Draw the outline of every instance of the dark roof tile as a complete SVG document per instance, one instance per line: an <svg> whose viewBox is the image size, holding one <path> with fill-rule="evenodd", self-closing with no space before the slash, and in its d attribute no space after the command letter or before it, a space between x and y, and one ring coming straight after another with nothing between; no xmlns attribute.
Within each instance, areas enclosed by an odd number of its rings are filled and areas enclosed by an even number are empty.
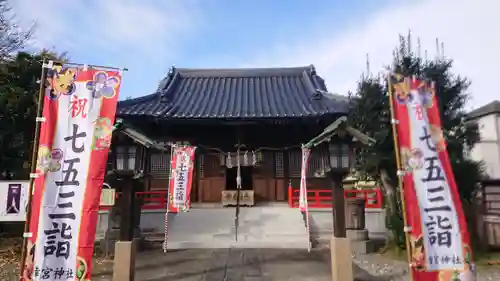
<svg viewBox="0 0 500 281"><path fill-rule="evenodd" d="M496 100L487 104L472 111L468 114L467 115L467 119L474 119L482 117L487 115L494 114L500 114L500 101Z"/></svg>
<svg viewBox="0 0 500 281"><path fill-rule="evenodd" d="M146 96L119 102L117 115L122 117L142 115L177 119L234 118L277 118L319 116L326 114L346 114L348 110L348 102L343 96L328 94L323 79L317 76L313 66L307 67L279 68L233 69L172 69L168 76L160 83L157 93Z"/></svg>

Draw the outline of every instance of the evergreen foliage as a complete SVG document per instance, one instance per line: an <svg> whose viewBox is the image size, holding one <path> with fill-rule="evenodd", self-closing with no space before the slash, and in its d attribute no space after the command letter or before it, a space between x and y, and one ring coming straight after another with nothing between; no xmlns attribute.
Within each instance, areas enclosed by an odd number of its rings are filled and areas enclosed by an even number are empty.
<svg viewBox="0 0 500 281"><path fill-rule="evenodd" d="M479 139L479 135L477 125L465 123L466 103L470 98L470 94L467 90L470 83L466 78L453 74L452 69L453 60L441 58L424 61L409 50L407 40L402 39L401 44L395 54L392 68L394 72L408 76L416 76L422 79L436 82L436 93L441 115L444 136L445 136L449 155L461 198L467 203L471 201L478 187L478 183L482 176L482 167L480 163L467 158L467 152ZM399 245L404 248L404 237L401 208L396 171L396 163L395 159L387 83L384 75L368 75L361 78L356 93L351 96L351 109L349 119L350 124L377 140L377 145L362 148L357 154L357 168L364 176L368 176L382 182L389 204L393 204L389 220ZM385 181L383 175L387 175Z"/></svg>

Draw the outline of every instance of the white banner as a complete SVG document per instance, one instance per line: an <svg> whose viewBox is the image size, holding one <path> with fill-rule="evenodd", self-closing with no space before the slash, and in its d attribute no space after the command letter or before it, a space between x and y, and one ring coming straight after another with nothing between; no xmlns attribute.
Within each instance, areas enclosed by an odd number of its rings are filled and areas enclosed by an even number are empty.
<svg viewBox="0 0 500 281"><path fill-rule="evenodd" d="M43 184L34 188L43 188L43 195L39 212L39 217L35 248L33 281L44 280L75 280L78 273L75 268L79 262L79 243L81 222L84 215L83 204L87 188L90 189L95 179L89 178L89 173L92 152L95 148L95 134L94 130L99 121L101 106L102 101L88 88L87 81L78 81L73 84L74 90L72 94L62 94L50 101L52 113L46 116L46 132L41 131L41 135L53 130L53 141L51 147L40 145L37 164L38 177L44 177Z"/></svg>
<svg viewBox="0 0 500 281"><path fill-rule="evenodd" d="M463 268L464 253L458 217L447 177L440 158L438 152L445 148L438 145L441 141L441 132L433 125L429 124L427 113L422 107L423 101L419 100L421 95L414 95L418 97L408 103L410 133L413 155L413 160L408 162L412 167L414 187L418 201L422 223L425 254L428 259L426 271L451 270L456 269L458 264L450 259L459 261Z"/></svg>
<svg viewBox="0 0 500 281"><path fill-rule="evenodd" d="M26 209L29 197L27 193L28 193L29 181L0 181L0 222L11 222L26 221Z"/></svg>

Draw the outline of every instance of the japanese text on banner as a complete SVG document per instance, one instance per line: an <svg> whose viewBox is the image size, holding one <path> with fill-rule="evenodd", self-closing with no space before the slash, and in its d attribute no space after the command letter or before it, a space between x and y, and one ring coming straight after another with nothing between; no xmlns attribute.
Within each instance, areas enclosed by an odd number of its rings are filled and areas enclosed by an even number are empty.
<svg viewBox="0 0 500 281"><path fill-rule="evenodd" d="M78 247L78 237L82 199L82 189L85 189L86 179L85 163L89 163L90 153L85 153L89 146L85 147L85 142L87 138L87 132L85 127L78 124L77 120L70 118L68 123L70 128L69 132L57 131L62 134L62 142L55 141L56 150L61 152L60 169L46 176L44 200L42 208L37 243L40 247L36 247L34 277L43 281L48 272L53 275L53 279L67 280L71 278L75 266Z"/></svg>
<svg viewBox="0 0 500 281"><path fill-rule="evenodd" d="M450 168L445 169L443 161L447 162L447 154L442 131L440 126L439 115L433 90L420 80L405 78L395 85L395 111L399 121L398 130L401 155L406 174L404 178L405 199L408 203L407 209L410 225L414 229L409 233L414 248L421 247L425 255L420 258L417 254L412 257L418 266L422 265L426 272L442 272L448 270L460 270L465 268L464 247L459 214L463 216L462 210L457 210L457 203L454 198L455 186L451 187L450 178L454 184L453 174ZM416 249L411 251L417 253Z"/></svg>
<svg viewBox="0 0 500 281"><path fill-rule="evenodd" d="M187 211L190 205L190 195L192 183L193 172L194 154L196 147L192 146L174 146L172 150L172 155L173 155L171 163L172 167L172 177L170 180L169 192L170 191L169 211L176 212L180 210Z"/></svg>
<svg viewBox="0 0 500 281"><path fill-rule="evenodd" d="M451 269L455 269L458 267L463 267L463 248L458 219L448 183L436 151L439 148L432 142L428 124L422 118L422 124L416 123L420 125L420 135L416 127L414 131L415 144L414 148L422 152L422 168L414 171L414 179L415 187L421 208L420 211L422 220L428 271Z"/></svg>
<svg viewBox="0 0 500 281"><path fill-rule="evenodd" d="M186 200L187 182L189 169L190 161L189 157L185 151L181 151L176 154L177 155L176 162L176 167L174 175L175 175L174 197L173 202L175 206L180 206L185 204Z"/></svg>
<svg viewBox="0 0 500 281"><path fill-rule="evenodd" d="M36 165L37 175L35 182L35 189L31 206L32 210L30 226L30 231L33 235L27 243L27 255L22 273L24 280L86 280L90 279L97 213L110 142L120 82L120 75L118 71L102 71L91 69L68 68L60 66L55 66L49 70L45 92L43 115L46 120L42 123L40 131L40 143Z"/></svg>

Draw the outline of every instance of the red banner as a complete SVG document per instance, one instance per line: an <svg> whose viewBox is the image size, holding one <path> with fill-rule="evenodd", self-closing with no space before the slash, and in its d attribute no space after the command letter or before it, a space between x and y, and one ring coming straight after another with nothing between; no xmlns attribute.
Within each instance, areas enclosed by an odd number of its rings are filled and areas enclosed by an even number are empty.
<svg viewBox="0 0 500 281"><path fill-rule="evenodd" d="M299 210L304 214L305 218L306 230L308 237L308 251L311 251L312 246L310 242L311 241L310 236L311 235L310 228L309 215L308 208L308 201L307 180L308 162L311 151L311 149L302 146L301 176L299 202Z"/></svg>
<svg viewBox="0 0 500 281"><path fill-rule="evenodd" d="M31 203L32 213L29 227L31 235L27 244L27 257L24 263L23 280L90 280L93 252L101 191L110 144L121 79L121 74L117 71L102 71L89 68L77 68L54 66L45 66L48 70L47 85L45 92L43 114L44 120L41 125L40 141L35 177L34 193Z"/></svg>
<svg viewBox="0 0 500 281"><path fill-rule="evenodd" d="M446 148L435 91L434 83L426 83L417 79L393 75L390 83L395 88L391 92L393 96L394 117L397 121L397 129L403 176L404 196L409 237L411 246L411 270L414 281L471 281L476 280L476 272L472 257L468 231L459 195Z"/></svg>
<svg viewBox="0 0 500 281"><path fill-rule="evenodd" d="M196 147L192 146L173 146L172 148L171 169L172 173L169 186L169 198L168 211L171 212L187 211L190 207L190 195L192 187L193 173L194 168L195 152Z"/></svg>
<svg viewBox="0 0 500 281"><path fill-rule="evenodd" d="M301 172L301 177L299 199L299 208L301 212L306 212L307 208L307 182L307 176L308 162L311 150L308 148L303 147L302 150Z"/></svg>

